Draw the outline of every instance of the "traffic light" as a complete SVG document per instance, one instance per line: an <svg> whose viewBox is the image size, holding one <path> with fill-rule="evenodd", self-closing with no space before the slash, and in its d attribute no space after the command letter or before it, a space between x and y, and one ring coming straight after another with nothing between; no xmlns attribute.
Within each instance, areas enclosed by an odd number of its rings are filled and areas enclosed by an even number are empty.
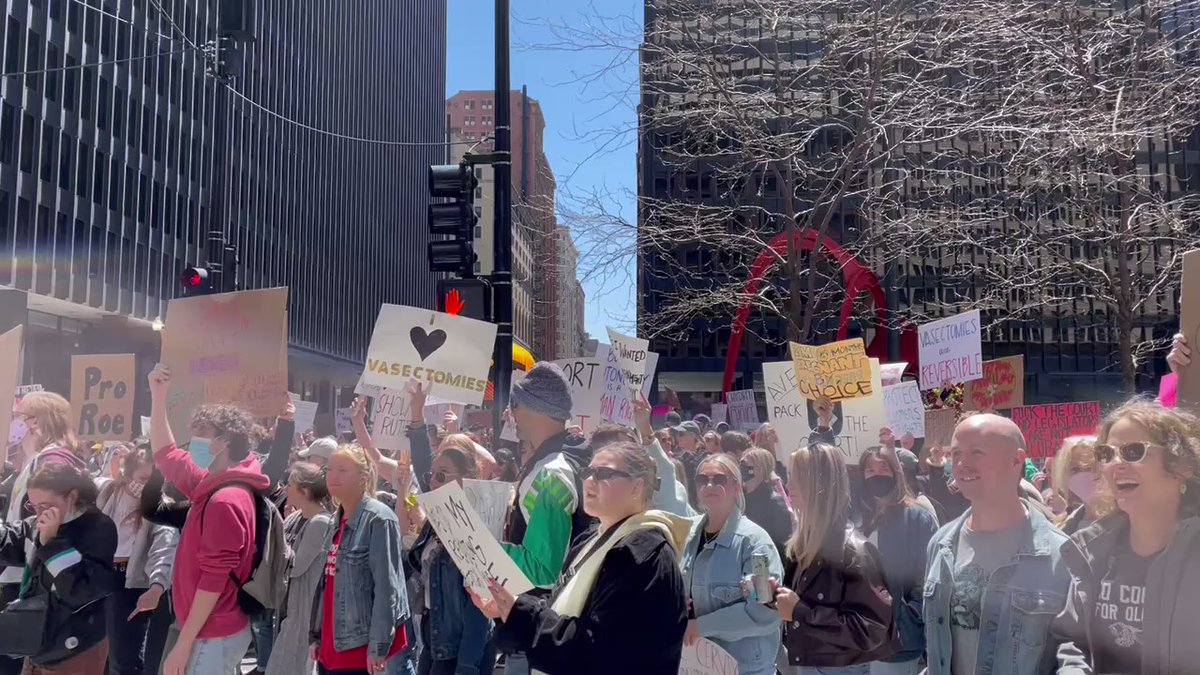
<svg viewBox="0 0 1200 675"><path fill-rule="evenodd" d="M480 279L440 279L438 283L438 295L437 310L443 312L487 322L491 322L491 288L487 281Z"/></svg>
<svg viewBox="0 0 1200 675"><path fill-rule="evenodd" d="M428 225L431 234L450 238L432 242L427 246L430 271L455 273L462 277L472 277L477 256L474 251L474 230L478 220L474 210L474 197L478 183L472 165L464 162L460 164L431 166L429 173L429 188L431 197L437 199L447 199L451 201L429 204Z"/></svg>
<svg viewBox="0 0 1200 675"><path fill-rule="evenodd" d="M217 291L213 287L210 271L206 267L190 266L184 269L180 275L181 297L188 297L212 294Z"/></svg>

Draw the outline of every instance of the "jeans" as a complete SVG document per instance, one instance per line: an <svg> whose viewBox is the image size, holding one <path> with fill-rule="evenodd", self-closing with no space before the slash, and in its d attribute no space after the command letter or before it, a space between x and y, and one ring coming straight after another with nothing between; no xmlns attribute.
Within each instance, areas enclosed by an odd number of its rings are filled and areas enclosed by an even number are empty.
<svg viewBox="0 0 1200 675"><path fill-rule="evenodd" d="M909 661L892 663L879 661L870 663L870 675L917 675L920 671L920 658Z"/></svg>
<svg viewBox="0 0 1200 675"><path fill-rule="evenodd" d="M386 675L416 675L416 671L411 656L408 656L406 652L401 652L388 661L385 671ZM327 669L318 663L317 670L320 675L378 675L363 669L354 669L332 670Z"/></svg>
<svg viewBox="0 0 1200 675"><path fill-rule="evenodd" d="M0 656L0 675L19 675L23 667L23 659ZM0 610L18 597L20 584L0 584Z"/></svg>
<svg viewBox="0 0 1200 675"><path fill-rule="evenodd" d="M526 656L518 653L519 654L507 654L505 658L505 664L504 671L505 675L530 675L531 671L530 665Z"/></svg>
<svg viewBox="0 0 1200 675"><path fill-rule="evenodd" d="M144 589L132 589L120 588L108 598L106 608L106 620L109 639L109 675L153 675L158 672L158 666L161 661L168 630L173 620L167 595L162 597L158 608L152 612L144 612L128 619Z"/></svg>
<svg viewBox="0 0 1200 675"><path fill-rule="evenodd" d="M275 625L275 613L268 609L251 618L251 626L255 648L257 669L263 672L267 670L268 663L273 647L276 634Z"/></svg>
<svg viewBox="0 0 1200 675"><path fill-rule="evenodd" d="M239 672L240 663L252 641L252 632L248 626L232 636L221 638L197 639L194 644L185 671L185 675L225 675Z"/></svg>

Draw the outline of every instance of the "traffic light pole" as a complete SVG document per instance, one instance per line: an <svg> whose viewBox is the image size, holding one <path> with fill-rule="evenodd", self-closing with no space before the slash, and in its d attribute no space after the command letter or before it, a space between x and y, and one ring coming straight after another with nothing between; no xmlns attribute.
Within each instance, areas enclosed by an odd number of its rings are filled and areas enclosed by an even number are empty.
<svg viewBox="0 0 1200 675"><path fill-rule="evenodd" d="M226 51L232 41L229 37L218 37L212 75L216 83L214 101L214 139L213 152L212 195L209 213L209 223L206 257L206 265L212 278L210 282L213 292L221 293L232 289L235 270L228 270L230 279L226 279L224 264L226 257L226 196L228 184L227 150L230 136L229 121L229 98L227 85L230 78L226 64Z"/></svg>
<svg viewBox="0 0 1200 675"><path fill-rule="evenodd" d="M494 439L498 439L502 429L502 415L508 403L511 383L513 342L511 250L512 246L512 178L510 72L510 38L509 34L510 12L510 0L495 0L495 135L494 150L496 158L494 165L494 267L492 277L494 319L497 329L494 362L495 379L493 409Z"/></svg>

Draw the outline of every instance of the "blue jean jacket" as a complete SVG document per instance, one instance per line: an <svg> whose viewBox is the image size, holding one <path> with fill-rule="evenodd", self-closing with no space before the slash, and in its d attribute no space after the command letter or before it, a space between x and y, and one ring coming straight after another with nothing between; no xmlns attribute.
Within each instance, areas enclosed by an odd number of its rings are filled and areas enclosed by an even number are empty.
<svg viewBox="0 0 1200 675"><path fill-rule="evenodd" d="M1051 623L1064 606L1071 577L1059 551L1068 538L1047 520L1037 508L1027 504L1027 527L1019 550L1010 562L1000 567L992 574L983 590L976 672L982 675L1048 675L1056 669L1056 644L1050 633ZM929 675L950 675L952 660L951 609L956 549L963 526L973 512L969 509L964 515L941 528L929 544L929 565L924 588L924 612Z"/></svg>
<svg viewBox="0 0 1200 675"><path fill-rule="evenodd" d="M776 658L781 644L782 625L777 611L761 604L746 602L741 586L742 579L752 573L752 555L759 554L768 555L770 575L778 581L782 578L783 570L777 549L766 531L735 511L727 520L717 538L700 549L700 542L707 516L699 518L694 522L683 551L681 563L685 584L693 604L699 635L711 640L724 649L737 661L740 675L774 675Z"/></svg>
<svg viewBox="0 0 1200 675"><path fill-rule="evenodd" d="M490 675L495 659L495 651L492 639L493 624L474 605L464 586L464 578L444 547L433 560L429 569L420 568L422 552L433 538L431 526L427 523L408 558L414 569L422 572L429 587L429 605L425 612L428 627L423 639L432 659L436 661L456 660L455 675Z"/></svg>
<svg viewBox="0 0 1200 675"><path fill-rule="evenodd" d="M397 629L405 624L410 614L402 563L401 535L396 515L381 502L365 496L346 523L337 554L335 575L333 640L336 651L346 651L367 645L370 656L384 657L390 649ZM316 590L310 631L314 633L312 642L331 637L320 635L323 611L324 581L323 575ZM340 508L325 544L326 550L331 546L343 513Z"/></svg>

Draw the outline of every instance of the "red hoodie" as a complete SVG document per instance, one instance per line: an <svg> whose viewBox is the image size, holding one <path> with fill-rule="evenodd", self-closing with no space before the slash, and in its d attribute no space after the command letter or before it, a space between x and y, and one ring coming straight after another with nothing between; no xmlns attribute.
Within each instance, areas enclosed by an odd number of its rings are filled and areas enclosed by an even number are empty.
<svg viewBox="0 0 1200 675"><path fill-rule="evenodd" d="M253 497L248 490L236 487L218 490L223 485L240 484L257 491L264 491L271 485L253 454L222 472L213 474L196 466L187 453L172 445L155 452L155 460L165 479L173 483L192 502L177 548L173 572L172 595L176 617L180 627L186 622L197 590L220 592L220 597L212 613L198 634L199 639L222 638L237 634L249 621L237 604L236 587L229 576L232 571L238 579L246 579L251 571L255 533L255 509Z"/></svg>

